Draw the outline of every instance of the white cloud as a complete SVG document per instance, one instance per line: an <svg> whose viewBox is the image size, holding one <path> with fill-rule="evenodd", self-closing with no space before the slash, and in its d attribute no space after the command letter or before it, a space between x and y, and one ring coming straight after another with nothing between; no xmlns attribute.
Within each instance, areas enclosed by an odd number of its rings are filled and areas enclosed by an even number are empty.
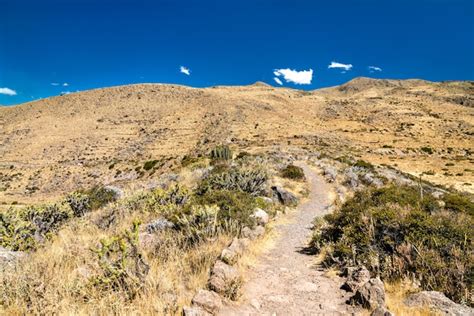
<svg viewBox="0 0 474 316"><path fill-rule="evenodd" d="M190 69L184 66L180 66L180 72L184 74L189 76L191 71L190 70Z"/></svg>
<svg viewBox="0 0 474 316"><path fill-rule="evenodd" d="M275 77L273 78L276 83L280 85L283 85L282 81L277 77Z"/></svg>
<svg viewBox="0 0 474 316"><path fill-rule="evenodd" d="M50 84L53 86L58 86L61 84L54 82Z"/></svg>
<svg viewBox="0 0 474 316"><path fill-rule="evenodd" d="M67 83L63 83L64 88L65 87L69 86L69 84Z"/></svg>
<svg viewBox="0 0 474 316"><path fill-rule="evenodd" d="M2 94L12 96L17 95L17 92L16 91L9 88L5 88L7 87L4 88L0 88L0 94Z"/></svg>
<svg viewBox="0 0 474 316"><path fill-rule="evenodd" d="M66 95L71 94L71 91L63 91L59 94L62 96L62 95Z"/></svg>
<svg viewBox="0 0 474 316"><path fill-rule="evenodd" d="M274 70L274 74L277 78L278 77L282 76L285 80L287 82L292 82L296 84L311 84L312 79L313 71L312 69L299 71L287 68L285 69L276 69Z"/></svg>
<svg viewBox="0 0 474 316"><path fill-rule="evenodd" d="M371 71L369 72L373 72L377 71L380 72L383 70L379 67L375 66L370 66L367 68Z"/></svg>
<svg viewBox="0 0 474 316"><path fill-rule="evenodd" d="M330 65L328 65L328 68L338 68L346 70L344 71L348 71L354 66L351 64L345 64L333 61L332 61Z"/></svg>

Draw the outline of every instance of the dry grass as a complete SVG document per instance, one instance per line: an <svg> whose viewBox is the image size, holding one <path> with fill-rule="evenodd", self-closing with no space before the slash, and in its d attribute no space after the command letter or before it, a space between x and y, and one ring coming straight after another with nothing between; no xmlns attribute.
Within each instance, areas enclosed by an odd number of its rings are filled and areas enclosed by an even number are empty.
<svg viewBox="0 0 474 316"><path fill-rule="evenodd" d="M393 313L398 316L438 316L442 315L431 310L427 307L410 307L404 304L404 301L408 294L412 293L416 291L411 284L407 281L403 281L395 283L385 283L386 297L386 303L389 310Z"/></svg>
<svg viewBox="0 0 474 316"><path fill-rule="evenodd" d="M194 247L184 248L178 244L180 239L179 232L172 232L162 235L158 242L154 243L143 249L145 259L151 268L138 296L130 301L122 291L100 290L91 285L90 278L101 273L96 254L90 250L97 247L100 239L111 235L127 226L134 216L130 215L123 219L118 227L108 230L101 230L90 221L93 217L75 220L61 229L57 235L41 249L30 254L27 260L23 260L12 270L4 271L0 276L0 314L12 315L21 314L31 314L103 315L110 314L125 315L138 314L143 315L179 313L182 306L189 303L196 290L206 286L210 268L223 248L228 244L230 237L222 235L213 240L204 241Z"/></svg>

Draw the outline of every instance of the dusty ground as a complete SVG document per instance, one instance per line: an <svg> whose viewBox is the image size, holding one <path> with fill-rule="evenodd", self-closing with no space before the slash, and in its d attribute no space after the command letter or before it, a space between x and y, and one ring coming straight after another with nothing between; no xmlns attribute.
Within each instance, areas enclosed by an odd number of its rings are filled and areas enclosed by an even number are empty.
<svg viewBox="0 0 474 316"><path fill-rule="evenodd" d="M473 157L474 113L474 82L455 82L435 83L418 80L380 80L357 78L341 86L311 91L277 88L259 83L250 86L216 87L200 89L171 85L143 84L92 90L32 102L12 107L0 107L0 204L31 203L55 199L78 188L87 188L95 184L108 184L124 187L156 181L160 173L178 167L180 159L187 154L206 153L214 144L229 143L234 150L260 151L286 149L296 147L323 152L335 157L346 155L356 156L378 164L387 164L416 175L422 174L425 179L474 193L474 161ZM143 170L144 162L156 159L154 169Z"/></svg>
<svg viewBox="0 0 474 316"><path fill-rule="evenodd" d="M272 247L263 253L256 264L248 273L246 277L247 281L243 288L243 296L237 304L226 306L219 315L346 315L357 311L345 303L348 298L347 293L339 288L343 283L342 279L336 276L326 276L326 272L316 266L314 255L309 255L304 252L307 242L311 235L311 224L314 218L326 214L327 208L331 202L331 190L324 180L306 165L302 165L310 185L310 192L308 200L295 211L288 222L284 222L275 227L276 238Z"/></svg>

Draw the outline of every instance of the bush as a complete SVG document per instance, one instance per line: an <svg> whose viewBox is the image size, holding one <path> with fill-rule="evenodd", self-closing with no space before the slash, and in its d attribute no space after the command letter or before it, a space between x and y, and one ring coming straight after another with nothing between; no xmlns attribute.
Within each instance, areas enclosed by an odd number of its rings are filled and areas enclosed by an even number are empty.
<svg viewBox="0 0 474 316"><path fill-rule="evenodd" d="M420 150L430 155L434 153L433 149L431 147L425 146L426 147L421 147Z"/></svg>
<svg viewBox="0 0 474 316"><path fill-rule="evenodd" d="M286 178L294 180L304 180L305 178L304 172L303 169L297 166L290 164L282 170L281 171L281 176L284 178Z"/></svg>
<svg viewBox="0 0 474 316"><path fill-rule="evenodd" d="M210 155L211 159L216 160L232 160L233 156L231 149L226 145L219 145L221 146L217 146L213 149L211 151Z"/></svg>
<svg viewBox="0 0 474 316"><path fill-rule="evenodd" d="M30 206L23 209L17 210L12 209L5 213L0 213L0 246L8 248L17 251L23 251L37 248L37 243L42 241L46 238L50 237L51 233L57 230L62 224L73 216L70 208L63 204L51 204L53 205L35 206Z"/></svg>
<svg viewBox="0 0 474 316"><path fill-rule="evenodd" d="M100 208L111 202L115 201L117 197L114 191L101 186L96 186L87 190L77 191L76 194L88 197L89 201L90 210L95 210Z"/></svg>
<svg viewBox="0 0 474 316"><path fill-rule="evenodd" d="M74 215L74 216L79 217L91 211L90 199L88 195L79 193L80 192L76 192L71 194L66 197L66 201L70 207Z"/></svg>
<svg viewBox="0 0 474 316"><path fill-rule="evenodd" d="M210 190L224 190L245 192L254 196L261 195L265 195L268 176L264 170L258 169L250 169L232 168L230 169L216 171L212 173L200 183L197 190L198 194L203 194Z"/></svg>
<svg viewBox="0 0 474 316"><path fill-rule="evenodd" d="M444 195L443 200L445 204L445 208L451 211L456 212L463 212L469 214L470 216L474 216L474 202L471 201L468 197L460 195L461 194L448 194Z"/></svg>
<svg viewBox="0 0 474 316"><path fill-rule="evenodd" d="M456 302L469 302L472 289L473 253L474 236L472 229L474 222L473 217L465 212L455 213L441 209L433 210L434 200L430 198L421 199L416 187L401 187L392 186L381 189L368 189L357 193L336 212L327 216L315 226L315 231L311 245L318 252L325 246L329 250L325 260L325 264L340 266L364 265L373 273L392 281L407 277L416 277L424 289L441 291Z"/></svg>
<svg viewBox="0 0 474 316"><path fill-rule="evenodd" d="M363 160L357 160L355 164L354 165L354 166L364 168L371 170L375 169L374 168L374 166L370 163Z"/></svg>
<svg viewBox="0 0 474 316"><path fill-rule="evenodd" d="M147 171L148 171L154 168L155 166L158 162L158 160L149 160L151 161L146 161L143 166L143 169Z"/></svg>
<svg viewBox="0 0 474 316"><path fill-rule="evenodd" d="M101 240L99 249L93 250L97 255L102 274L91 278L91 284L96 287L102 290L119 290L124 291L129 299L133 299L144 284L147 275L149 271L149 266L145 261L143 256L138 247L139 243L138 238L139 221L135 221L131 230L127 230L122 234Z"/></svg>
<svg viewBox="0 0 474 316"><path fill-rule="evenodd" d="M215 205L219 207L218 220L220 226L224 227L231 222L240 227L247 226L255 226L255 221L251 216L256 206L255 198L246 192L223 190L213 190L205 193L204 195L195 197L196 202L201 205Z"/></svg>

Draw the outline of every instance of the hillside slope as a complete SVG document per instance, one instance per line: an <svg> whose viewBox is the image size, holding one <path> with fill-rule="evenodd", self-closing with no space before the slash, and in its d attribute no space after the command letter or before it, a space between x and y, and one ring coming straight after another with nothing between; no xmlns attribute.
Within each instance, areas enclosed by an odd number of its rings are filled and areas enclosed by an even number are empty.
<svg viewBox="0 0 474 316"><path fill-rule="evenodd" d="M142 84L91 90L0 109L0 200L3 204L28 203L53 199L81 187L86 188L98 183L122 186L146 184L156 180L161 172L177 166L184 155L203 153L216 144L228 143L235 149L250 151L270 150L276 148L303 147L335 156L352 155L377 164L383 163L416 175L424 173L423 177L436 183L454 186L459 189L474 192L473 183L474 82L453 82L435 83L418 80L378 80L366 78L357 78L343 85L309 92L284 88L276 88L258 83L249 86L217 87L200 89L174 85ZM146 161L153 161L151 170L143 170Z"/></svg>

